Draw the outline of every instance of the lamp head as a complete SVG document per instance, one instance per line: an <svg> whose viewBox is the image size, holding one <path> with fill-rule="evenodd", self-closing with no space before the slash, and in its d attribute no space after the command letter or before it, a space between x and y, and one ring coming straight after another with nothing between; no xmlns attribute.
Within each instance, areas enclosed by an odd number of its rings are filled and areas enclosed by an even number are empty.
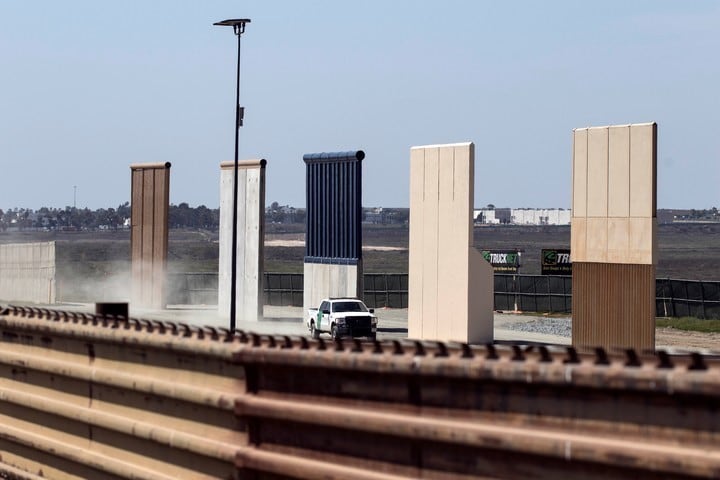
<svg viewBox="0 0 720 480"><path fill-rule="evenodd" d="M251 19L228 19L218 22L217 22L212 25L219 26L232 26L235 34L239 35L245 32L245 26L247 23L251 23Z"/></svg>

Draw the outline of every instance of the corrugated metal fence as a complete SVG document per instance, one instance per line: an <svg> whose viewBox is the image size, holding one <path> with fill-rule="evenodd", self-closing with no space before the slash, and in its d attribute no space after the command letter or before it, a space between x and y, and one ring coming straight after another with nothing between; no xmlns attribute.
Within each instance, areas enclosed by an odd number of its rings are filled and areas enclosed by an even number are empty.
<svg viewBox="0 0 720 480"><path fill-rule="evenodd" d="M495 274L495 309L558 313L570 313L572 306L572 276L515 275ZM656 308L658 316L673 317L691 316L699 318L720 319L720 281L699 281L668 279L656 279ZM404 273L377 273L364 275L365 300L368 306L374 308L408 308L408 275ZM215 304L217 300L217 273L181 273L170 275L171 304ZM264 273L265 305L302 306L303 296L303 275L299 273Z"/></svg>
<svg viewBox="0 0 720 480"><path fill-rule="evenodd" d="M146 319L106 316L28 307L0 308L0 478L43 480L62 479L154 480L289 479L397 480L440 478L447 480L490 479L637 479L668 480L717 478L720 471L720 424L717 418L720 360L711 356L582 349L458 344L407 340L378 342L312 340L304 337L264 335Z"/></svg>

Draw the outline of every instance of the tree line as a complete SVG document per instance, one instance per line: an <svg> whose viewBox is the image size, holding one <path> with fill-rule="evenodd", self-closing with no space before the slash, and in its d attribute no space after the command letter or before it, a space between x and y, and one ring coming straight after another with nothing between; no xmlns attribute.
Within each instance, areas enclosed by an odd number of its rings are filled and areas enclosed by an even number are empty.
<svg viewBox="0 0 720 480"><path fill-rule="evenodd" d="M67 206L63 208L43 207L37 210L22 208L0 209L0 230L78 231L117 230L130 228L131 207L129 201L115 208L102 208L94 210ZM170 228L190 228L216 231L219 227L220 212L218 208L211 209L202 204L195 208L184 202L177 205L171 204L168 211L168 224ZM274 202L266 211L266 222L283 223L304 223L304 209L297 209L285 206L281 207Z"/></svg>
<svg viewBox="0 0 720 480"><path fill-rule="evenodd" d="M20 231L24 230L47 231L79 231L118 230L130 228L131 206L128 201L115 208L102 208L94 210L67 206L62 208L43 207L37 210L22 208L0 209L0 231ZM168 217L169 228L186 228L218 231L220 216L219 208L212 209L202 205L195 208L184 202L177 205L169 204ZM297 208L272 202L265 210L265 222L275 224L304 224L306 216L304 208ZM363 208L363 221L370 223L392 224L397 223L406 223L408 219L408 208Z"/></svg>

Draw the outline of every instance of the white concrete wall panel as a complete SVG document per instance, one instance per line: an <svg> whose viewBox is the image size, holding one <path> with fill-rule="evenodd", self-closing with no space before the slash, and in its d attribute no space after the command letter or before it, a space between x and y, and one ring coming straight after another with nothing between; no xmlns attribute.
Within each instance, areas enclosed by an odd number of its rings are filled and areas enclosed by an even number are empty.
<svg viewBox="0 0 720 480"><path fill-rule="evenodd" d="M409 338L477 343L492 341L493 276L492 268L472 246L472 232L474 164L474 147L472 143L456 144L411 148L410 197L409 305L408 321Z"/></svg>
<svg viewBox="0 0 720 480"><path fill-rule="evenodd" d="M236 271L236 315L240 321L255 321L262 318L264 294L263 289L264 251L265 170L266 160L247 160L238 162L238 189ZM234 173L234 162L221 162L220 183L220 222L219 245L218 310L221 315L230 315L230 301L232 258L232 216Z"/></svg>
<svg viewBox="0 0 720 480"><path fill-rule="evenodd" d="M303 315L305 315L308 308L317 308L324 298L339 298L343 297L362 298L361 282L362 278L362 265L347 265L312 263L304 263L304 291L303 300L304 308Z"/></svg>
<svg viewBox="0 0 720 480"><path fill-rule="evenodd" d="M55 242L39 242L37 243L15 244L0 245L0 300L8 302L29 302L41 304L53 304L56 300L56 275Z"/></svg>

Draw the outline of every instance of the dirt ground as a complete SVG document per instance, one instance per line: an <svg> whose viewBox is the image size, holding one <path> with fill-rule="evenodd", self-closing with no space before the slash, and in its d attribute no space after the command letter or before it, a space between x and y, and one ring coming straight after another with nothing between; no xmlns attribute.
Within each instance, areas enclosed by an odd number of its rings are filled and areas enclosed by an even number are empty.
<svg viewBox="0 0 720 480"><path fill-rule="evenodd" d="M720 333L708 333L679 330L667 327L656 328L656 345L661 346L667 346L679 349L695 349L709 350L720 353Z"/></svg>

